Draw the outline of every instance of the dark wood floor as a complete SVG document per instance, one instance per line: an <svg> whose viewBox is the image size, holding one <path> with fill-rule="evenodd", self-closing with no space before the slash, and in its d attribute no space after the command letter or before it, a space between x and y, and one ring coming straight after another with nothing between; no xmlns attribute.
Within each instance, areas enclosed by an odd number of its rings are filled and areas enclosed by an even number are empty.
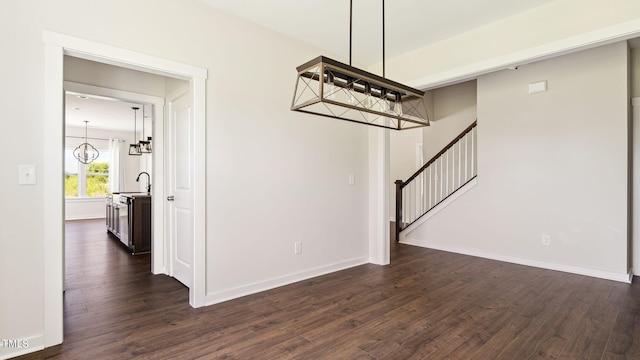
<svg viewBox="0 0 640 360"><path fill-rule="evenodd" d="M365 265L220 304L197 309L188 306L188 290L168 276L151 276L149 255L130 256L106 233L102 221L77 221L67 224L67 245L65 310L65 343L21 358L26 359L202 359L480 359L640 359L640 284L631 285L403 245L393 245L391 266Z"/></svg>

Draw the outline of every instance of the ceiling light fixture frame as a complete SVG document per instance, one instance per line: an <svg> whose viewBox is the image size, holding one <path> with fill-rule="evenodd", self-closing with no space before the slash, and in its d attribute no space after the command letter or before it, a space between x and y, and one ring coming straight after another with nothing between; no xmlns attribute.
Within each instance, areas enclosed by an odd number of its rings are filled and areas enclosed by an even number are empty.
<svg viewBox="0 0 640 360"><path fill-rule="evenodd" d="M385 33L384 0L382 0L383 62L382 76L377 75L351 66L351 54L353 1L350 0L350 16L349 65L340 62L324 56L320 56L296 68L298 75L291 107L292 110L379 127L400 130L429 126L429 118L423 91L399 83L385 78Z"/></svg>

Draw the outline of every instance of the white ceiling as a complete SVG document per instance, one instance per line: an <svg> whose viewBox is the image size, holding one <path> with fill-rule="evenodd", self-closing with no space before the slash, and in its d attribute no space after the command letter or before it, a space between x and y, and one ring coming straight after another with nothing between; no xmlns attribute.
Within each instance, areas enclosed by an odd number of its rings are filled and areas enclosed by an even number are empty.
<svg viewBox="0 0 640 360"><path fill-rule="evenodd" d="M533 8L555 0L388 0L386 4L386 54L387 58L411 51ZM311 44L343 58L338 60L349 59L349 0L198 0L204 3L257 24ZM125 131L133 131L133 111L130 107L142 105L90 96L83 100L75 94L66 94L66 125L84 127L84 120L89 120L89 129L95 128ZM378 63L382 60L382 0L353 0L353 63L363 65ZM148 118L144 129L150 132L152 122ZM138 114L138 130L141 130L142 110ZM145 113L150 115L150 108L148 104Z"/></svg>
<svg viewBox="0 0 640 360"><path fill-rule="evenodd" d="M386 58L392 57L486 25L553 1L548 0L388 0L385 6ZM252 22L304 41L348 59L349 53L349 0L198 0L204 3ZM369 65L382 61L382 0L353 0L353 51L352 55L354 64Z"/></svg>
<svg viewBox="0 0 640 360"><path fill-rule="evenodd" d="M84 120L89 120L88 127L90 129L95 128L122 131L129 131L133 133L134 127L134 110L131 108L135 106L140 108L137 112L137 130L142 132L142 104L132 103L110 98L67 92L65 96L65 126L84 127L85 125ZM145 134L151 137L151 105L145 105L145 114L147 118L145 124Z"/></svg>

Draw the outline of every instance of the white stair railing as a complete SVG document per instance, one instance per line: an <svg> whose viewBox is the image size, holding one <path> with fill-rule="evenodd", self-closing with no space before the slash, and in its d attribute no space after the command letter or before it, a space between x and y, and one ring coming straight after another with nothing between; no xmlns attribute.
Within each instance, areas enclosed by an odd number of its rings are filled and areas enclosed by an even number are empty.
<svg viewBox="0 0 640 360"><path fill-rule="evenodd" d="M400 232L424 215L478 175L477 174L477 120L473 123L424 165L406 181L396 180L396 216L395 229L396 241L398 241Z"/></svg>

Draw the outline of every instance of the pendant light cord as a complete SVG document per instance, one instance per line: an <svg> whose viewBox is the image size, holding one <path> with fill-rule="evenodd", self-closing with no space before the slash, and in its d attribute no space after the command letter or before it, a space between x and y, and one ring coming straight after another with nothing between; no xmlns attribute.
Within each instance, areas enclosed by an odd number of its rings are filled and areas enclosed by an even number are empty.
<svg viewBox="0 0 640 360"><path fill-rule="evenodd" d="M382 63L382 77L386 79L385 72L385 0L382 0L382 58L383 56Z"/></svg>
<svg viewBox="0 0 640 360"><path fill-rule="evenodd" d="M385 0L382 0L382 58L383 56L382 63L382 77L386 78L385 70L386 66L385 61L385 6ZM350 13L349 36L349 66L352 66L352 45L353 11L353 0L350 0Z"/></svg>
<svg viewBox="0 0 640 360"><path fill-rule="evenodd" d="M353 11L353 0L350 0L350 18L349 37L349 66L352 66L352 23L353 15L352 17Z"/></svg>

